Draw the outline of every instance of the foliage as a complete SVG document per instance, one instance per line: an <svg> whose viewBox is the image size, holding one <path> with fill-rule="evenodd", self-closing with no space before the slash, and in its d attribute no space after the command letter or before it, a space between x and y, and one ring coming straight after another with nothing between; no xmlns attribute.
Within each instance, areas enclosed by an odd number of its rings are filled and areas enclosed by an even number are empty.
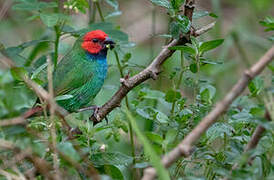
<svg viewBox="0 0 274 180"><path fill-rule="evenodd" d="M273 169L274 135L274 124L264 118L266 108L262 96L266 94L273 94L273 63L268 66L272 74L267 73L257 77L249 83L248 91L233 102L228 111L212 126L206 132L197 143L191 158L180 159L168 169L164 168L160 162L162 156L173 149L209 112L239 77L238 71L242 72L241 66L234 61L235 57L234 51L242 53L233 42L230 35L223 36L219 33L213 33L200 38L190 37L190 43L168 48L176 52L163 67L163 72L155 82L149 81L134 88L122 103L121 107L110 113L108 123L104 122L94 126L88 120L91 112L74 113L65 118L71 126L79 128L82 132L75 140L68 140L68 136L60 118L54 117L56 124L57 144L59 168L68 179L87 179L85 172L91 163L103 179L140 179L140 175L144 168L154 166L160 179L220 179L226 177L233 179L272 179L274 175ZM22 13L22 19L16 23L35 24L35 28L25 27L29 35L35 31L43 32L31 40L22 42L7 48L0 44L0 51L4 58L10 58L18 67L10 69L0 66L0 119L17 118L37 102L37 97L31 89L24 84L22 77L27 76L38 84L43 86L47 81L47 66L46 57L50 56L55 66L59 57L63 56L72 47L65 42L66 37L80 37L89 30L102 29L116 42L116 48L107 56L110 67L107 81L94 103L100 105L107 101L119 86L119 79L127 74L132 76L148 65L144 54L148 54L146 43L139 45L129 41L129 34L124 32L115 19L121 15L120 4L125 2L114 0L66 0L63 4L58 1L15 0L10 12L17 13ZM43 116L29 118L26 126L20 125L0 127L0 139L9 141L22 151L30 149L34 155L53 165L53 159L54 149L50 146L52 139L50 131L53 125L46 112ZM224 22L222 11L218 11L218 1L212 1L215 8L213 12L201 10L194 11L192 22L182 14L181 8L184 4L185 0L150 0L154 7L160 9L158 13L164 14L169 19L168 30L162 37L177 38L188 33L191 29L200 26L199 21L208 18ZM13 164L13 157L21 153L0 147L0 169L11 174L19 175L13 167L18 167L19 172L25 172L35 166L26 158ZM239 32L245 48L251 48L249 57L260 56L261 52L253 49L265 49L271 46L271 42L265 41L253 32L246 30L242 24L235 32ZM263 126L266 130L256 148L243 154L244 148L250 139L257 125ZM268 31L273 31L273 17L267 17L259 23ZM78 27L75 21L75 16L81 16L80 20L84 21L82 17L87 14L89 19L85 27ZM72 98L70 95L55 97L55 100ZM253 0L252 7L258 9L257 5L258 0ZM235 3L241 7L243 2L225 2L231 5ZM37 179L43 179L44 174L36 173ZM156 45L152 43L152 49L162 48ZM5 179L5 174L0 172L0 179ZM123 12L130 22L132 17ZM221 31L221 26L216 26L216 32ZM239 168L231 170L237 162ZM43 107L47 107L45 103L41 102ZM14 21L7 18L8 23ZM269 101L273 105L273 97ZM273 35L269 39L273 41Z"/></svg>

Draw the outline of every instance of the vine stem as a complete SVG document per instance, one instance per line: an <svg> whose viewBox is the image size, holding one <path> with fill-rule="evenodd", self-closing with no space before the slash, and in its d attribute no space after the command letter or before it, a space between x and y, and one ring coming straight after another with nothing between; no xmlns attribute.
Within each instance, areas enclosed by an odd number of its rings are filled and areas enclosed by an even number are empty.
<svg viewBox="0 0 274 180"><path fill-rule="evenodd" d="M54 44L55 45L54 52L54 68L56 68L58 60L58 48L61 34L60 29L60 28L57 24L55 27L54 25L55 35L56 33L56 38Z"/></svg>
<svg viewBox="0 0 274 180"><path fill-rule="evenodd" d="M53 166L55 170L55 178L59 180L60 178L61 180L61 174L59 168L58 155L57 148L57 144L56 137L57 139L56 130L56 125L54 120L55 110L55 106L50 106L50 127L49 125L50 131L50 135L52 143L53 150L52 154L53 158ZM51 62L50 57L47 57L48 69L48 89L51 100L52 99L54 98L53 86L52 79L52 66Z"/></svg>
<svg viewBox="0 0 274 180"><path fill-rule="evenodd" d="M184 71L184 58L183 51L181 51L181 70L180 72L178 81L175 87L175 90L179 89L179 88L181 84L182 79ZM171 114L173 116L175 108L176 103L175 101L172 103Z"/></svg>
<svg viewBox="0 0 274 180"><path fill-rule="evenodd" d="M133 134L133 130L131 124L132 123L128 123L129 127L130 140L132 149L133 165L137 164L136 163L135 146ZM123 68L122 68L118 54L116 50L114 50L115 57L118 68L120 73L120 77L122 78L124 77ZM128 96L125 96L125 101L127 109L130 110L129 102L128 100ZM136 177L137 173L134 167L133 176L134 177Z"/></svg>

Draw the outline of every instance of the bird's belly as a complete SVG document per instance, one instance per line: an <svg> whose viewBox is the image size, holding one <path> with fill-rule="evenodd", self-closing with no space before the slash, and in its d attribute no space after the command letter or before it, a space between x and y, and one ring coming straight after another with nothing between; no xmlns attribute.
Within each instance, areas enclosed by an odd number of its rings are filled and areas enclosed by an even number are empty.
<svg viewBox="0 0 274 180"><path fill-rule="evenodd" d="M70 93L73 97L64 101L58 102L61 106L62 106L67 110L71 112L74 112L83 107L87 106L98 93L102 87L106 76L107 70L106 68L101 68L96 70L98 74L94 76L93 77L92 79L82 86L70 92ZM98 72L99 70L100 72L100 73Z"/></svg>

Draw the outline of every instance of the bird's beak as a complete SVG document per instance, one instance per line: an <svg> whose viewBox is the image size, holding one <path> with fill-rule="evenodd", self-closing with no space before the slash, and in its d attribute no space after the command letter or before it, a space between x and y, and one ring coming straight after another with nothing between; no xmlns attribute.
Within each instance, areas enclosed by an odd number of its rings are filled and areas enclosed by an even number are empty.
<svg viewBox="0 0 274 180"><path fill-rule="evenodd" d="M115 43L111 38L107 37L104 42L105 49L106 48L113 49L115 45Z"/></svg>

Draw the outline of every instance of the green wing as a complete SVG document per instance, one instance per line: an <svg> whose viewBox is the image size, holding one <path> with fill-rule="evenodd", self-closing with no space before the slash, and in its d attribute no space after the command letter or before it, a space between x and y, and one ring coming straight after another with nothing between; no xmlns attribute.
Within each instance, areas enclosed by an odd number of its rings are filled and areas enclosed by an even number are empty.
<svg viewBox="0 0 274 180"><path fill-rule="evenodd" d="M91 61L87 60L87 57L84 51L80 49L75 49L75 46L72 51L67 54L58 64L56 69L53 75L53 85L55 96L59 96L61 95L68 94L72 91L79 88L92 79L94 75L93 74L93 69L92 71L94 65Z"/></svg>

